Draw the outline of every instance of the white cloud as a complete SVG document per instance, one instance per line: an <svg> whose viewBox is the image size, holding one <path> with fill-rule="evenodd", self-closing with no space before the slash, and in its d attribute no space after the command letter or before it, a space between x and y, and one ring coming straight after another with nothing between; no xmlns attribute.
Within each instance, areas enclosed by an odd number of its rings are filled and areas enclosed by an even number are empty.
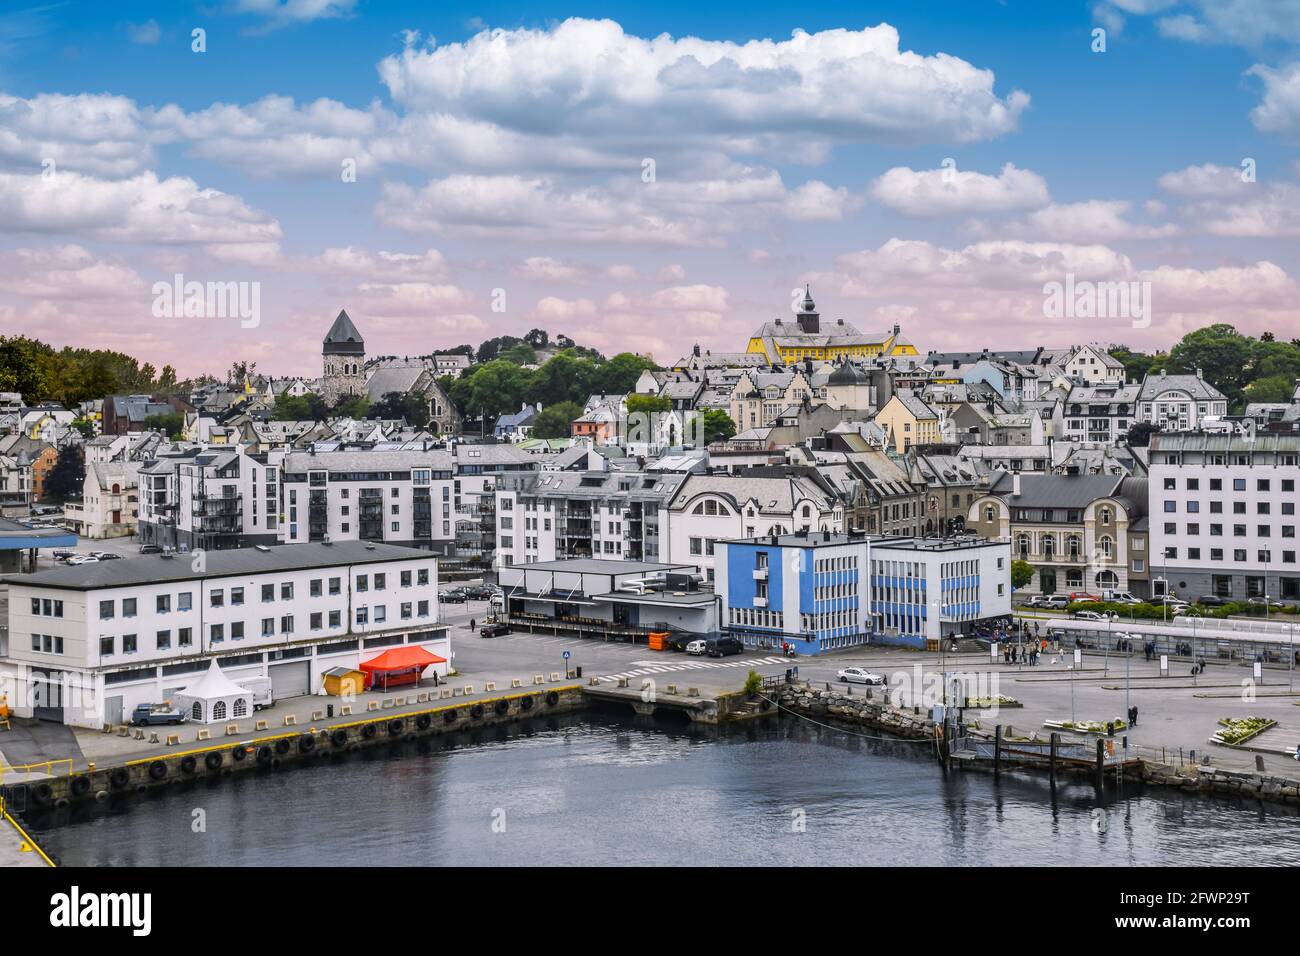
<svg viewBox="0 0 1300 956"><path fill-rule="evenodd" d="M128 33L133 43L144 45L152 45L158 43L161 37L161 29L156 20L150 19L141 24L128 24Z"/></svg>
<svg viewBox="0 0 1300 956"><path fill-rule="evenodd" d="M1300 60L1277 69L1262 65L1253 66L1247 73L1259 77L1265 86L1262 100L1249 114L1256 128L1264 132L1277 134L1292 142L1300 142Z"/></svg>
<svg viewBox="0 0 1300 956"><path fill-rule="evenodd" d="M1227 43L1254 47L1269 41L1300 42L1300 3L1295 0L1108 0L1109 5L1132 15L1143 16L1161 14L1156 24L1161 34L1169 38L1201 43Z"/></svg>
<svg viewBox="0 0 1300 956"><path fill-rule="evenodd" d="M1076 203L1053 204L1030 213L1023 221L1011 224L1007 229L1009 235L1053 240L1060 242L1090 243L1123 239L1151 239L1167 237L1176 234L1177 228L1171 224L1152 226L1134 224L1126 218L1133 204L1127 201L1090 200Z"/></svg>
<svg viewBox="0 0 1300 956"><path fill-rule="evenodd" d="M1242 169L1212 164L1190 166L1164 174L1157 180L1158 186L1167 193L1184 198L1226 198L1243 196L1249 193L1254 185L1242 179Z"/></svg>
<svg viewBox="0 0 1300 956"><path fill-rule="evenodd" d="M113 177L136 175L155 163L151 136L141 111L130 98L105 94L40 94L27 99L0 93L0 167L17 170L40 171L45 160L52 159L57 170L78 171Z"/></svg>
<svg viewBox="0 0 1300 956"><path fill-rule="evenodd" d="M192 180L181 176L161 180L151 171L123 180L103 180L71 172L60 172L55 176L0 174L0 219L8 231L74 235L110 241L163 244L172 243L214 245L279 243L281 236L280 224L259 210L251 208L238 197L212 189L202 189Z"/></svg>
<svg viewBox="0 0 1300 956"><path fill-rule="evenodd" d="M1030 98L1019 90L1001 98L994 91L994 75L949 54L924 55L900 50L897 29L887 24L860 30L795 31L789 40L753 40L742 44L663 35L649 39L628 35L615 21L572 18L545 30L486 30L463 42L428 48L411 47L380 62L380 75L395 100L413 110L471 115L506 128L547 134L570 133L649 143L721 138L756 151L801 141L972 142L1013 131Z"/></svg>
<svg viewBox="0 0 1300 956"><path fill-rule="evenodd" d="M656 275L656 281L665 284L679 283L685 279L686 275L686 270L681 264L670 264L660 269Z"/></svg>
<svg viewBox="0 0 1300 956"><path fill-rule="evenodd" d="M230 12L241 14L252 14L264 19L263 29L273 29L278 27L324 19L340 18L350 15L356 5L356 0L230 0Z"/></svg>
<svg viewBox="0 0 1300 956"><path fill-rule="evenodd" d="M883 205L906 216L923 217L963 215L1037 208L1051 202L1047 186L1042 176L1008 162L997 176L956 169L913 170L907 167L892 168L876 179L869 188L870 195Z"/></svg>

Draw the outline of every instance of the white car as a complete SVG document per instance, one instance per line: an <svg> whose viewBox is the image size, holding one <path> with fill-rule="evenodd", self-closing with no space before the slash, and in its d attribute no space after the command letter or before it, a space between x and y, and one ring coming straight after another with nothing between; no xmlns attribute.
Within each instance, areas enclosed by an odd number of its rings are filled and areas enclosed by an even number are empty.
<svg viewBox="0 0 1300 956"><path fill-rule="evenodd" d="M685 648L685 652L689 655L702 656L706 653L706 641L702 640L696 640L688 643Z"/></svg>
<svg viewBox="0 0 1300 956"><path fill-rule="evenodd" d="M77 555L68 559L66 563L69 565L80 565L88 563L98 563L100 559L92 555Z"/></svg>
<svg viewBox="0 0 1300 956"><path fill-rule="evenodd" d="M848 667L837 671L837 678L840 682L849 683L860 683L870 685L882 685L886 682L884 676L856 667Z"/></svg>
<svg viewBox="0 0 1300 956"><path fill-rule="evenodd" d="M1105 619L1101 613L1084 610L1075 612L1074 616L1076 619L1094 621L1101 621Z"/></svg>

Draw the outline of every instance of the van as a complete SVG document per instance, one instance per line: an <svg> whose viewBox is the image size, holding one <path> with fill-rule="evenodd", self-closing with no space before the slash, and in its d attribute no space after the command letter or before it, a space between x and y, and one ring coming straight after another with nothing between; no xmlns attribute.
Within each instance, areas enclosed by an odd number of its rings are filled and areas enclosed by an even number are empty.
<svg viewBox="0 0 1300 956"><path fill-rule="evenodd" d="M745 645L736 637L721 637L706 641L705 654L710 657L721 657L743 653Z"/></svg>
<svg viewBox="0 0 1300 956"><path fill-rule="evenodd" d="M1102 600L1106 602L1133 605L1144 603L1129 593L1130 592L1115 590L1103 590L1102 595Z"/></svg>
<svg viewBox="0 0 1300 956"><path fill-rule="evenodd" d="M237 683L249 691L252 697L252 703L255 711L271 707L274 703L272 681L267 677L251 677L238 679Z"/></svg>

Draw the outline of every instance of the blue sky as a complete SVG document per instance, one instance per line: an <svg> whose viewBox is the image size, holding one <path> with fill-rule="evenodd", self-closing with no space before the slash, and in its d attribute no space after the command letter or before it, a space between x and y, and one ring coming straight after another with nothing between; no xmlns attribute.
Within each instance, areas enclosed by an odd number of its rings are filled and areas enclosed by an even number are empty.
<svg viewBox="0 0 1300 956"><path fill-rule="evenodd" d="M1289 0L1030 0L874 3L824 9L792 4L426 4L356 0L209 0L205 2L0 4L0 277L0 321L58 344L109 345L192 373L212 368L211 343L271 371L315 372L318 340L337 308L348 308L376 352L414 353L542 326L611 351L634 349L670 362L697 340L714 349L741 349L751 328L785 311L791 287L810 281L824 313L870 329L899 322L922 349L1117 340L1156 348L1212 320L1294 336L1300 201L1295 148L1300 139L1300 4ZM195 280L260 282L264 315L256 328L149 322L152 283L180 271ZM1042 317L1042 284L1069 272L1090 280L1151 281L1155 320L1149 329L1114 320L1081 328ZM359 161L357 182L342 184L336 168L349 157ZM193 28L206 30L206 52L191 51ZM655 160L655 183L643 184L644 159ZM1106 52L1093 51L1095 28L1105 29ZM1243 183L1239 166L1249 159L1256 181ZM40 181L46 159L59 175Z"/></svg>

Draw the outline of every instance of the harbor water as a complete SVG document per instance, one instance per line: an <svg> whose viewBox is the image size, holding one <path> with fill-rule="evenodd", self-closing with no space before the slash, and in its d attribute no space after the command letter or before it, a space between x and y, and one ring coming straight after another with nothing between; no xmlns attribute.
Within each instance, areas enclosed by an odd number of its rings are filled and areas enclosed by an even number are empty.
<svg viewBox="0 0 1300 956"><path fill-rule="evenodd" d="M1293 810L1126 786L1098 798L1090 785L1078 781L1053 792L1042 778L941 771L928 744L868 739L793 720L719 732L596 713L361 754L287 771L186 785L155 795L134 796L31 820L43 845L66 865L260 866L277 865L911 865L1300 865L1300 819Z"/></svg>

